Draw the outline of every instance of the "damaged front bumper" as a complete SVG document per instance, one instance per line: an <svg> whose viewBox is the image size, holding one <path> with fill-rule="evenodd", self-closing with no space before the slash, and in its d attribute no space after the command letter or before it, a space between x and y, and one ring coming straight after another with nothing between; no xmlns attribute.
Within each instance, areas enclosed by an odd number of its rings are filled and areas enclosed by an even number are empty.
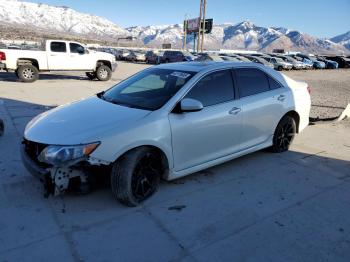
<svg viewBox="0 0 350 262"><path fill-rule="evenodd" d="M44 167L40 165L29 156L26 150L25 142L21 144L21 155L22 161L26 169L35 177L41 181L44 185L45 197L52 195L56 196L64 192L68 189L70 180L76 177L80 179L80 184L88 184L88 177L86 173L82 170L77 169L70 167L54 167L52 166L48 167Z"/></svg>

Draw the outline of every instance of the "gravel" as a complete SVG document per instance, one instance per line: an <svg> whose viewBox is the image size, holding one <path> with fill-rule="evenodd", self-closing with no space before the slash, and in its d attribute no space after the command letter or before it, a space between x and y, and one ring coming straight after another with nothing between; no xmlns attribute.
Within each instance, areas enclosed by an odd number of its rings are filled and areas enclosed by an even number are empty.
<svg viewBox="0 0 350 262"><path fill-rule="evenodd" d="M311 95L312 105L310 117L315 118L324 119L336 117L340 115L350 101L350 69L339 69L335 70L320 70L294 71L282 72L297 81L303 81L308 83L311 90Z"/></svg>

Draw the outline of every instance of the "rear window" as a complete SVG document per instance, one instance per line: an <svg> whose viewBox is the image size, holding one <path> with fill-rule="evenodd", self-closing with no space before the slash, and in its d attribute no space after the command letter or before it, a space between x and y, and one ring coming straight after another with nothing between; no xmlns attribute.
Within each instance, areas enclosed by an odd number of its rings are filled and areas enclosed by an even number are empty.
<svg viewBox="0 0 350 262"><path fill-rule="evenodd" d="M269 84L271 90L277 89L282 87L282 85L274 79L271 77L267 76L269 83Z"/></svg>
<svg viewBox="0 0 350 262"><path fill-rule="evenodd" d="M50 47L51 51L54 52L65 52L67 51L66 47L66 43L62 42L51 42Z"/></svg>
<svg viewBox="0 0 350 262"><path fill-rule="evenodd" d="M265 73L257 69L251 68L241 68L235 70L235 74L239 90L240 97L245 97L257 94L264 92L269 91L269 84L268 79Z"/></svg>

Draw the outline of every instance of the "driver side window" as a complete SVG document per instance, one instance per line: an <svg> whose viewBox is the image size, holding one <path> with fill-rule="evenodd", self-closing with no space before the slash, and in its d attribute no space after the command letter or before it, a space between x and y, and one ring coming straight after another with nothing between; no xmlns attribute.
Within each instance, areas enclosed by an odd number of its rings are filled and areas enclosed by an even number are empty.
<svg viewBox="0 0 350 262"><path fill-rule="evenodd" d="M69 45L70 49L70 53L82 53L84 51L84 47L78 44L74 43L70 43Z"/></svg>
<svg viewBox="0 0 350 262"><path fill-rule="evenodd" d="M218 104L234 100L234 87L233 82L232 75L230 70L223 70L221 71L217 71L209 74L203 77L189 92L186 96L186 98L190 98L195 99L201 102L204 107Z"/></svg>

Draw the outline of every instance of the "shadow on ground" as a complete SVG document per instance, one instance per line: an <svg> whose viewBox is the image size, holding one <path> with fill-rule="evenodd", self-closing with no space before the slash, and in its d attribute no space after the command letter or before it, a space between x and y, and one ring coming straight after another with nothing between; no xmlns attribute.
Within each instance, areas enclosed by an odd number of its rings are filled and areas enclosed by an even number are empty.
<svg viewBox="0 0 350 262"><path fill-rule="evenodd" d="M5 121L5 125L14 125L18 134L11 144L6 142L13 134L11 128L0 140L0 210L2 214L0 218L0 227L0 256L9 260L22 252L33 255L36 260L47 256L44 251L49 247L58 245L68 252L72 257L94 261L109 260L113 257L117 257L122 261L137 261L141 256L148 261L193 261L262 261L306 261L349 261L350 253L349 187L350 161L343 160L314 153L301 152L297 146L289 152L275 155L264 150L230 161L226 163L171 182L162 182L159 191L151 198L136 208L127 208L116 201L108 186L108 179L88 195L80 196L71 193L60 197L43 198L41 185L24 170L20 172L19 152L13 150L20 142L24 125L35 115L46 110L45 106L6 99L2 99L9 116ZM15 180L13 175L23 177ZM14 153L6 156L6 152Z"/></svg>
<svg viewBox="0 0 350 262"><path fill-rule="evenodd" d="M81 75L85 73L78 72L76 76L62 74L56 73L40 73L39 76L39 80L86 80L90 81L87 77L83 75ZM8 72L0 72L0 81L9 82L20 82L15 74L16 73Z"/></svg>

